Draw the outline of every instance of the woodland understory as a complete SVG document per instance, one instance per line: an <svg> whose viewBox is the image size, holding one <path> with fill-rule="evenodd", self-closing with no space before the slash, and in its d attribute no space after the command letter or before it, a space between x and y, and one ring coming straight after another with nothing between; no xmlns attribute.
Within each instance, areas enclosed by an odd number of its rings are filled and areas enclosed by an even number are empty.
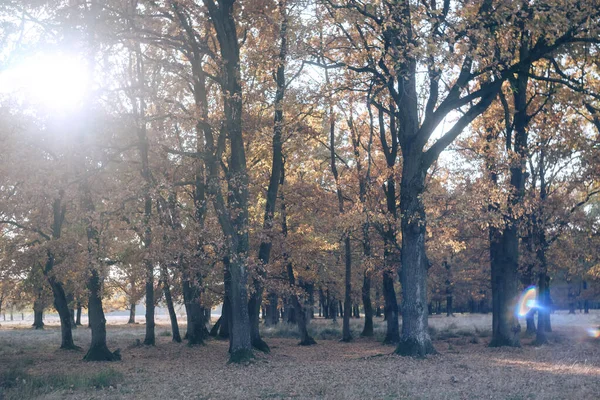
<svg viewBox="0 0 600 400"><path fill-rule="evenodd" d="M565 311L553 315L555 331L550 334L551 344L540 347L530 345L535 336L522 335L522 348L489 348L491 315L432 316L431 321L433 342L439 354L422 361L393 355L394 346L385 346L375 339L362 337L348 344L338 340L342 326L320 319L313 320L311 332L319 342L317 346L304 347L296 345L301 333L295 328L266 328L263 333L271 348L271 354L260 354L248 365L227 364L227 340L213 339L206 346L192 347L171 342L169 324L159 324L156 347L139 346L134 343L144 332L144 325L108 325L109 346L123 348L123 361L115 363L88 363L81 360L82 352L57 350L53 344L59 337L58 325L42 331L26 331L24 326L12 329L6 324L0 330L0 355L5 363L0 364L0 392L6 400L38 398L51 399L136 399L159 398L184 399L499 399L594 399L600 388L600 353L597 342L586 336L585 327L600 323L600 314L594 310L588 315L570 315ZM84 344L90 341L89 329L81 329L75 333L76 343ZM374 319L376 338L385 336L385 324L380 317ZM352 320L352 332L358 334L363 327L359 320Z"/></svg>
<svg viewBox="0 0 600 400"><path fill-rule="evenodd" d="M600 0L376 0L7 0L0 2L0 316L33 312L31 346L0 330L1 339L29 349L10 355L15 363L31 351L32 363L14 371L27 375L66 362L70 374L104 368L77 361L114 361L107 376L82 375L73 387L124 377L132 380L132 397L153 393L193 396L185 387L203 381L211 388L199 396L215 397L242 397L247 389L256 397L344 397L345 383L358 399L362 380L381 381L367 397L414 398L423 384L423 397L472 398L478 387L494 398L523 398L523 387L532 384L539 398L552 398L553 374L567 380L558 393L588 394L598 389L598 321L593 318L600 296ZM465 312L488 314L489 338L465 344L465 353L450 351L456 338L437 339L429 320ZM586 341L559 318L557 328L553 310L577 311L584 311ZM106 312L128 310L130 328L107 328ZM61 334L45 326L44 315L57 313ZM169 315L169 329L157 325L157 306ZM501 372L504 391L481 371ZM293 326L293 340L267 332ZM285 374L282 391L264 392ZM426 383L426 378L445 382L441 393ZM144 307L144 325L136 326L136 307ZM199 375L194 363L205 355L210 359ZM407 383L398 377L401 373L425 375ZM171 383L167 378L170 368L182 373ZM211 321L211 310L219 307L222 316ZM49 352L48 345L74 352ZM27 90L14 85L20 75ZM137 342L118 336L135 333ZM468 392L458 387L477 382Z"/></svg>

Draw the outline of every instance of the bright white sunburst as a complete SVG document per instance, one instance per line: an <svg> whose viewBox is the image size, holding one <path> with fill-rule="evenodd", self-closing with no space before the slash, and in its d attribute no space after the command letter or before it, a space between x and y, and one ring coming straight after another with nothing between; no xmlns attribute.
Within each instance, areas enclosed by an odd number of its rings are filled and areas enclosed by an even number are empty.
<svg viewBox="0 0 600 400"><path fill-rule="evenodd" d="M90 79L87 66L81 59L74 56L60 53L50 54L41 53L29 57L0 72L0 92L15 98L21 103L42 108L50 112L67 113L76 110L82 103L89 90Z"/></svg>

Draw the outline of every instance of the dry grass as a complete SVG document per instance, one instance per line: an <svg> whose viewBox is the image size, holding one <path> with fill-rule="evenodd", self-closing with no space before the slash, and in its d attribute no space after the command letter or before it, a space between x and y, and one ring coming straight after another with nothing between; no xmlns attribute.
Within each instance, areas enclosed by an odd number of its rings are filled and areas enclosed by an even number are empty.
<svg viewBox="0 0 600 400"><path fill-rule="evenodd" d="M311 326L319 345L306 348L297 346L293 328L285 326L264 331L272 350L270 355L258 354L255 362L245 366L227 364L227 342L212 340L205 346L191 348L183 344L170 343L170 337L159 335L154 348L132 346L136 339L143 338L144 326L109 325L109 346L122 349L123 361L115 363L86 363L81 360L84 353L58 350L60 331L53 326L41 331L3 326L0 330L0 398L100 399L104 398L125 399L253 399L257 398L394 399L594 399L600 392L600 342L586 337L585 328L600 325L600 314L570 316L561 313L553 315L554 332L551 344L537 348L529 345L529 339L524 338L522 349L492 349L487 347L491 316L467 315L448 318L434 315L430 320L439 354L422 361L392 355L393 347L382 346L376 339L358 339L362 320L352 320L356 340L351 343L340 343L336 335L342 327L323 320L314 320ZM75 332L75 342L85 348L89 342L89 329L81 328ZM384 330L386 324L378 319L375 329L379 336ZM157 334L169 330L166 324L157 328Z"/></svg>

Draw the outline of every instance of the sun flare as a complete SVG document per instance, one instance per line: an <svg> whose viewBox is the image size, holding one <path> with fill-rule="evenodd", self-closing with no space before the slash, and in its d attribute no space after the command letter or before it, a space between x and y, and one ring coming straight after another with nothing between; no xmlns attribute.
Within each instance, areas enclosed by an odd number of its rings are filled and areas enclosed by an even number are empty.
<svg viewBox="0 0 600 400"><path fill-rule="evenodd" d="M89 75L87 66L80 58L60 53L48 54L43 53L31 56L5 70L0 72L0 91L17 99L24 104L40 107L50 112L70 112L76 110L82 103L89 89Z"/></svg>

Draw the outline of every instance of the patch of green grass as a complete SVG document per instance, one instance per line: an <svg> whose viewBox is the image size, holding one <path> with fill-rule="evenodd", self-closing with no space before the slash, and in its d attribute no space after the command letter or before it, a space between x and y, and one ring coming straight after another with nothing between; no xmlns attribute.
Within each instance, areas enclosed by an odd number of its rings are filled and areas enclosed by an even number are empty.
<svg viewBox="0 0 600 400"><path fill-rule="evenodd" d="M480 329L476 327L475 328L475 334L481 338L490 337L492 333L490 329Z"/></svg>
<svg viewBox="0 0 600 400"><path fill-rule="evenodd" d="M164 337L169 337L171 336L171 332L167 330L163 331L158 335Z"/></svg>
<svg viewBox="0 0 600 400"><path fill-rule="evenodd" d="M93 388L99 389L114 386L123 381L124 378L122 373L111 368L91 373L68 375L70 374L53 373L41 375L33 375L26 371L22 364L13 366L0 376L0 392L6 400L15 399L25 399L32 398L56 391L65 390L71 390Z"/></svg>
<svg viewBox="0 0 600 400"><path fill-rule="evenodd" d="M296 325L294 324L280 323L274 326L262 327L261 332L262 337L267 338L293 338L300 339L300 334Z"/></svg>
<svg viewBox="0 0 600 400"><path fill-rule="evenodd" d="M316 329L314 330L313 335L316 339L327 340L333 340L341 338L342 334L341 328L337 327L323 327L325 328Z"/></svg>

